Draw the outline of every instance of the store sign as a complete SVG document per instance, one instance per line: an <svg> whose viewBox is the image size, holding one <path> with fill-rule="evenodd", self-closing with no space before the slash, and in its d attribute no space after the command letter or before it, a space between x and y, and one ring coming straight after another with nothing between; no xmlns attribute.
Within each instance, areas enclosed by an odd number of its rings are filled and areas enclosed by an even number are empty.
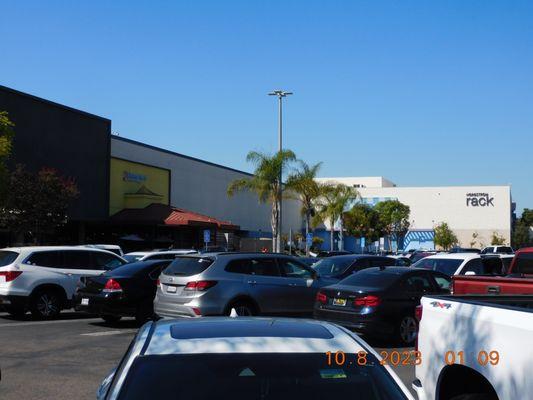
<svg viewBox="0 0 533 400"><path fill-rule="evenodd" d="M490 197L488 193L467 193L466 196L466 204L467 206L478 207L486 207L490 206L494 207L494 197Z"/></svg>
<svg viewBox="0 0 533 400"><path fill-rule="evenodd" d="M148 179L145 175L139 174L134 173L126 171L123 171L123 181L130 182L135 182L139 183L144 182Z"/></svg>

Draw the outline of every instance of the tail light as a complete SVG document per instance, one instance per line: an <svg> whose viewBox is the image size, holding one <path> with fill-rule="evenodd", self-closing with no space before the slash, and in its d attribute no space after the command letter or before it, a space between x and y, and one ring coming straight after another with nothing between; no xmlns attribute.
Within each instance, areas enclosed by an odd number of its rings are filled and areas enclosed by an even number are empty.
<svg viewBox="0 0 533 400"><path fill-rule="evenodd" d="M159 287L160 287L160 279L157 279L156 282L156 286Z"/></svg>
<svg viewBox="0 0 533 400"><path fill-rule="evenodd" d="M357 298L353 301L355 306L372 307L378 306L381 302L381 299L377 296L371 295L366 296Z"/></svg>
<svg viewBox="0 0 533 400"><path fill-rule="evenodd" d="M116 292L122 292L122 290L121 286L118 282L113 279L108 279L104 287L103 292L109 293Z"/></svg>
<svg viewBox="0 0 533 400"><path fill-rule="evenodd" d="M200 291L204 291L216 285L218 281L191 281L193 282L188 282L185 287L184 290L191 291L195 291L193 290Z"/></svg>
<svg viewBox="0 0 533 400"><path fill-rule="evenodd" d="M326 304L327 302L327 297L324 293L320 292L318 292L316 296L316 302L318 302L322 304Z"/></svg>
<svg viewBox="0 0 533 400"><path fill-rule="evenodd" d="M423 312L423 307L420 303L420 305L416 306L415 311L415 316L419 323L421 321Z"/></svg>
<svg viewBox="0 0 533 400"><path fill-rule="evenodd" d="M1 271L0 274L0 276L4 276L5 278L5 282L9 282L12 281L22 274L22 271Z"/></svg>

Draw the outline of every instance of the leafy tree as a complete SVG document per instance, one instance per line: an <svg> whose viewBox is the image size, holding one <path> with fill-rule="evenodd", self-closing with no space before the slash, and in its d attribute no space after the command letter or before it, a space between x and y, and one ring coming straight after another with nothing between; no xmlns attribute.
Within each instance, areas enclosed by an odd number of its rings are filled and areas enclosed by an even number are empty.
<svg viewBox="0 0 533 400"><path fill-rule="evenodd" d="M314 236L312 240L312 248L317 250L318 251L321 247L324 241L323 238L316 236Z"/></svg>
<svg viewBox="0 0 533 400"><path fill-rule="evenodd" d="M474 248L477 242L477 239L479 235L478 232L473 232L472 235L472 239L469 244L471 248Z"/></svg>
<svg viewBox="0 0 533 400"><path fill-rule="evenodd" d="M348 234L358 237L364 237L369 241L373 242L379 239L382 231L378 212L372 207L366 204L360 203L354 205L351 209L344 214L344 223Z"/></svg>
<svg viewBox="0 0 533 400"><path fill-rule="evenodd" d="M321 184L315 180L321 165L321 163L316 164L311 166L300 160L300 168L294 173L289 176L286 182L286 188L290 197L295 198L301 201L301 213L305 219L305 238L309 234L311 219L316 214L315 204L321 193ZM309 246L306 240L306 255L309 255Z"/></svg>
<svg viewBox="0 0 533 400"><path fill-rule="evenodd" d="M386 200L378 203L374 208L378 214L380 223L384 233L388 236L389 248L391 248L391 236L395 236L396 240L400 236L405 234L409 228L410 224L409 220L410 212L410 207L397 200Z"/></svg>
<svg viewBox="0 0 533 400"><path fill-rule="evenodd" d="M8 175L7 169L6 162L10 155L12 150L12 142L14 134L14 129L13 131L14 124L10 121L8 117L8 113L4 111L0 111L0 204L2 204L5 199L7 185Z"/></svg>
<svg viewBox="0 0 533 400"><path fill-rule="evenodd" d="M240 191L252 191L257 194L260 203L265 203L269 202L271 205L271 225L273 237L273 252L281 252L281 237L278 225L278 219L280 207L280 188L282 183L280 181L280 172L283 173L287 170L289 163L296 161L296 155L290 150L284 150L273 155L253 151L249 152L246 159L255 165L255 169L253 177L249 178L238 179L230 183L227 189L227 194L231 196Z"/></svg>
<svg viewBox="0 0 533 400"><path fill-rule="evenodd" d="M506 241L504 237L499 235L498 234L497 232L493 232L491 238L491 245L505 245L506 243Z"/></svg>
<svg viewBox="0 0 533 400"><path fill-rule="evenodd" d="M343 247L342 238L344 222L344 212L348 205L357 199L359 193L352 187L350 187L343 184L324 184L321 188L321 196L317 199L316 206L317 213L316 216L320 221L324 223L328 222L331 226L330 237L330 249L334 251L334 237L335 223L340 220L340 228L341 242L339 248L341 251Z"/></svg>
<svg viewBox="0 0 533 400"><path fill-rule="evenodd" d="M0 222L18 234L29 234L35 243L41 243L43 233L48 233L65 224L68 220L67 210L72 200L79 195L76 184L70 179L61 176L52 168L43 168L37 174L27 171L22 165L18 165L14 171L9 175L5 204L0 210Z"/></svg>
<svg viewBox="0 0 533 400"><path fill-rule="evenodd" d="M457 237L453 231L449 228L447 223L443 222L438 225L434 228L435 234L434 241L436 245L441 247L445 250L447 250L458 243Z"/></svg>
<svg viewBox="0 0 533 400"><path fill-rule="evenodd" d="M516 221L513 232L512 237L512 244L515 249L518 249L524 247L533 246L533 237L532 233L533 221L533 209L525 208L520 218Z"/></svg>

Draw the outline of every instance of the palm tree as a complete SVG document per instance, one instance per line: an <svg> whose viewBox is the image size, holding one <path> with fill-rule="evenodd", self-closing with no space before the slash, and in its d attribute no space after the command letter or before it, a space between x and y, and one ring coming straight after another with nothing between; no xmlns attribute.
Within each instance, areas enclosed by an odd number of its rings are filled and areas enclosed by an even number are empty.
<svg viewBox="0 0 533 400"><path fill-rule="evenodd" d="M247 161L253 163L255 167L254 175L250 178L237 179L230 183L227 190L228 195L232 196L239 191L254 191L258 196L260 204L270 202L271 206L271 223L273 239L273 252L281 252L280 239L280 234L278 224L278 219L280 207L280 187L281 183L279 178L281 173L286 171L290 163L296 160L295 154L289 150L283 150L272 155L254 151L249 152L246 158Z"/></svg>
<svg viewBox="0 0 533 400"><path fill-rule="evenodd" d="M301 213L305 219L306 256L309 256L309 246L307 242L307 236L309 233L311 223L311 219L315 213L315 204L321 193L321 184L315 180L318 172L321 166L321 162L311 166L303 161L299 161L300 169L295 173L290 175L287 180L286 185L288 196L301 201Z"/></svg>
<svg viewBox="0 0 533 400"><path fill-rule="evenodd" d="M339 219L340 223L340 244L339 249L343 250L343 242L342 238L343 232L343 217L344 211L351 203L357 199L358 193L356 189L343 184L330 184L332 183L322 185L321 195L318 199L317 204L317 218L321 220L324 224L329 223L331 227L330 236L330 249L334 251L334 228L335 224Z"/></svg>

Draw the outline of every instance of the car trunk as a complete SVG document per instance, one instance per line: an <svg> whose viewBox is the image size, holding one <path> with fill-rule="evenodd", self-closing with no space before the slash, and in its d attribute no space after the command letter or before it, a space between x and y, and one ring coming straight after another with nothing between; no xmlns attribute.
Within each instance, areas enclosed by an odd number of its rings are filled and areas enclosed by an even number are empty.
<svg viewBox="0 0 533 400"><path fill-rule="evenodd" d="M356 287L344 285L334 285L336 286L323 288L319 291L327 296L327 301L321 308L326 309L339 311L362 312L369 307L367 305L355 305L355 300L360 299L367 298L367 296L375 296L379 297L381 291L380 288L370 287Z"/></svg>

